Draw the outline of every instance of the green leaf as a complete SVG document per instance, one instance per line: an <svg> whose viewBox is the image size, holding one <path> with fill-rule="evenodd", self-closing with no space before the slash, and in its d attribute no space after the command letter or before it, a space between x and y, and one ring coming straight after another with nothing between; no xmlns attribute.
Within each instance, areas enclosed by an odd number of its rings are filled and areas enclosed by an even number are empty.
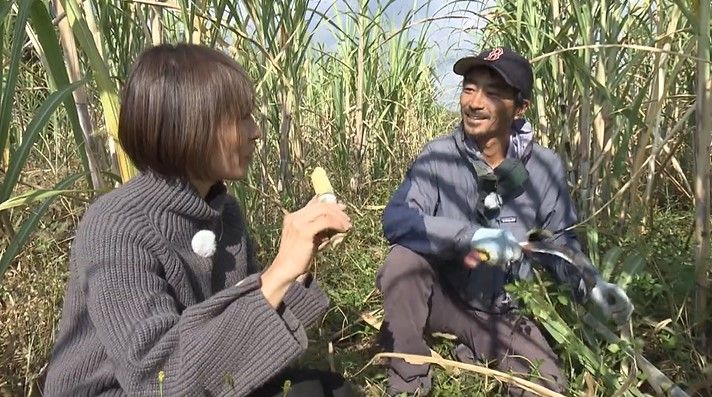
<svg viewBox="0 0 712 397"><path fill-rule="evenodd" d="M608 345L607 348L610 352L615 354L621 350L619 345L615 343L612 343Z"/></svg>
<svg viewBox="0 0 712 397"><path fill-rule="evenodd" d="M10 10L13 3L13 1L8 1L1 4L0 5L0 21L6 21L6 17Z"/></svg>
<svg viewBox="0 0 712 397"><path fill-rule="evenodd" d="M696 34L699 30L697 23L697 19L690 8L692 7L688 8L691 4L685 0L672 0L676 5L682 12L688 20L693 29ZM706 0L699 0L704 1Z"/></svg>
<svg viewBox="0 0 712 397"><path fill-rule="evenodd" d="M0 278L2 277L9 266L11 261L17 256L28 239L35 230L39 221L57 196L55 195L44 200L42 204L37 209L23 224L5 251L0 258ZM82 174L74 174L59 182L52 190L65 190L72 186L75 182L83 176Z"/></svg>
<svg viewBox="0 0 712 397"><path fill-rule="evenodd" d="M600 255L599 252L599 237L598 230L594 227L589 227L586 231L588 246L589 256L593 264L598 264Z"/></svg>
<svg viewBox="0 0 712 397"><path fill-rule="evenodd" d="M20 173L28 158L31 149L40 133L45 127L48 120L62 101L84 82L80 81L67 86L49 95L45 101L43 102L35 115L28 125L23 137L22 144L14 153L12 157L0 191L0 202L6 201L10 196L19 177Z"/></svg>
<svg viewBox="0 0 712 397"><path fill-rule="evenodd" d="M558 294L557 297L558 302L563 305L568 305L569 303L569 298L562 294Z"/></svg>
<svg viewBox="0 0 712 397"><path fill-rule="evenodd" d="M17 207L29 205L34 202L42 200L59 195L65 195L71 193L76 193L83 192L83 190L59 190L39 189L32 190L11 198L1 203L0 204L0 211L11 209Z"/></svg>
<svg viewBox="0 0 712 397"><path fill-rule="evenodd" d="M621 272L617 279L616 284L625 289L632 280L635 275L639 274L645 263L644 259L638 252L634 252L625 259L622 267Z"/></svg>
<svg viewBox="0 0 712 397"><path fill-rule="evenodd" d="M53 79L55 84L58 89L68 86L70 83L66 67L64 61L64 57L55 28L46 5L41 0L28 1L32 3L30 14L30 21L37 35L38 39L46 58L49 69L48 74ZM64 99L64 104L70 124L71 124L75 142L86 174L89 185L93 187L90 175L89 163L85 149L85 142L74 99L71 94Z"/></svg>
<svg viewBox="0 0 712 397"><path fill-rule="evenodd" d="M222 21L225 11L227 3L226 1L219 1L214 10L215 14L215 21ZM209 43L210 47L214 47L220 34L222 33L220 29L213 29L211 38Z"/></svg>
<svg viewBox="0 0 712 397"><path fill-rule="evenodd" d="M614 246L605 253L602 258L599 269L604 280L609 280L616 265L623 251L620 247Z"/></svg>
<svg viewBox="0 0 712 397"><path fill-rule="evenodd" d="M4 47L6 30L5 25L8 21L6 18L9 8L13 1L9 1L0 6L0 43L3 43ZM0 89L2 89L1 85L4 80L4 67L5 63L4 56L5 56L4 51L0 51L0 65L4 65L0 69ZM4 141L7 138L3 138L3 134L0 132L0 140ZM3 154L2 150L0 150L0 156ZM0 103L2 99L0 96Z"/></svg>
<svg viewBox="0 0 712 397"><path fill-rule="evenodd" d="M15 91L22 58L22 48L25 42L26 34L25 28L29 13L29 8L32 2L28 1L20 1L18 7L18 12L15 21L10 54L10 61L7 75L5 77L6 83L2 92L2 100L0 103L0 153L3 152L8 141L10 126L12 106L15 98Z"/></svg>
<svg viewBox="0 0 712 397"><path fill-rule="evenodd" d="M86 21L80 5L77 0L60 0L65 9L66 15L78 44L85 54L95 82L101 104L107 131L115 140L118 136L118 122L119 102L118 93L107 64L98 49L95 38ZM123 179L127 180L133 175L134 171L126 156L117 156L120 173Z"/></svg>

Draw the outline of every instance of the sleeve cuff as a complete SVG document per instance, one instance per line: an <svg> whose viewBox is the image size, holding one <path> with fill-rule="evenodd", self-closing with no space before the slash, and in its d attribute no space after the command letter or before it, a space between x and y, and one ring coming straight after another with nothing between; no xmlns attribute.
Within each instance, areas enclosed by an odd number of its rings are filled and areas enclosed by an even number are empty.
<svg viewBox="0 0 712 397"><path fill-rule="evenodd" d="M299 317L288 307L286 307L282 310L273 309L281 317L288 331L293 334L298 343L303 347L306 348L307 344L307 338L304 330L303 323ZM240 281L235 285L238 289L238 294L245 294L258 289L262 286L260 274L253 274ZM266 298L262 297L266 303ZM294 288L290 285L290 289ZM268 302L266 306L270 306Z"/></svg>
<svg viewBox="0 0 712 397"><path fill-rule="evenodd" d="M297 282L293 283L287 291L283 299L285 305L305 327L311 326L326 310L330 303L329 299L312 278L308 277L304 284Z"/></svg>
<svg viewBox="0 0 712 397"><path fill-rule="evenodd" d="M268 379L277 374L305 351L308 344L307 335L299 319L287 307L281 314L271 306L260 290L261 284L260 274L252 274L235 285L220 292L211 298L215 307L210 310L221 312L219 316L213 316L211 321L196 321L197 326L183 328L182 332L185 342L181 347L185 357L191 357L192 364L199 366L203 375L199 380L211 394L245 395Z"/></svg>
<svg viewBox="0 0 712 397"><path fill-rule="evenodd" d="M477 230L481 227L473 225L463 231L460 239L459 239L457 248L462 255L467 255L472 249L472 240Z"/></svg>

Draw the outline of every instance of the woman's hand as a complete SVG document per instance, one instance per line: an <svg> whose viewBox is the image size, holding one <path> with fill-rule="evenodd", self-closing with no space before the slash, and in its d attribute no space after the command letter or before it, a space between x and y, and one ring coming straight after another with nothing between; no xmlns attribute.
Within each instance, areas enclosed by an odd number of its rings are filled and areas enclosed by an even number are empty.
<svg viewBox="0 0 712 397"><path fill-rule="evenodd" d="M273 307L277 307L289 286L297 277L307 271L321 239L326 233L345 232L351 228L351 220L344 212L345 206L341 204L323 203L314 198L303 208L293 213L287 214L284 219L279 250L277 256L269 268L262 274L262 292Z"/></svg>
<svg viewBox="0 0 712 397"><path fill-rule="evenodd" d="M351 228L351 222L349 218L344 212L345 206L341 204L321 203L315 197L305 207L293 213L286 215L284 219L279 250L277 257L273 263L273 267L279 267L284 277L294 280L301 274L305 273L308 269L317 247L323 236L337 232L345 232Z"/></svg>

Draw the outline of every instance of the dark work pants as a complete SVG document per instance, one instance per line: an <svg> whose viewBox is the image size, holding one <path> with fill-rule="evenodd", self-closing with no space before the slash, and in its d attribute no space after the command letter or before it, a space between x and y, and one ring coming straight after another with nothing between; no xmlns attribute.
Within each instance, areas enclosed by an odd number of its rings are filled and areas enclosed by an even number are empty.
<svg viewBox="0 0 712 397"><path fill-rule="evenodd" d="M381 331L381 343L387 351L430 356L429 348L424 339L424 332L444 332L454 334L458 340L474 352L478 359L486 362L495 361L499 369L533 381L558 392L565 391L567 382L558 366L558 359L535 323L514 311L503 314L490 314L470 308L444 287L432 265L420 255L396 244L391 250L377 276L376 284L383 295L385 316ZM404 392L425 395L431 390L429 365L413 365L399 359L392 359L389 365L389 394ZM509 387L509 394L515 396L526 396L530 395L519 388ZM530 379L530 373L537 376Z"/></svg>
<svg viewBox="0 0 712 397"><path fill-rule="evenodd" d="M250 394L250 397L359 397L354 388L339 375L335 373L323 371L306 369L289 369L275 377L259 389Z"/></svg>

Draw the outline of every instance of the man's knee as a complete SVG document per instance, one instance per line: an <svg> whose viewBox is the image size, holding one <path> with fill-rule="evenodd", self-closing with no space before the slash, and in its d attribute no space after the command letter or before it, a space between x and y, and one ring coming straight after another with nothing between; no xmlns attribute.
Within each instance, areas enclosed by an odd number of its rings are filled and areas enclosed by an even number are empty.
<svg viewBox="0 0 712 397"><path fill-rule="evenodd" d="M398 285L412 284L424 280L431 280L434 276L434 271L427 259L415 252L405 247L398 245L394 245L388 254L384 263L377 273L376 284L379 290L385 294L392 288Z"/></svg>
<svg viewBox="0 0 712 397"><path fill-rule="evenodd" d="M566 390L568 382L560 367L560 361L539 328L533 321L525 317L518 317L516 321L512 321L510 327L505 330L500 330L501 333L506 334L507 330L513 335L510 342L510 346L506 347L507 352L501 364L507 370L520 373L529 373L538 375L533 381L556 392L561 393ZM510 395L530 396L531 394L519 394L510 392Z"/></svg>

